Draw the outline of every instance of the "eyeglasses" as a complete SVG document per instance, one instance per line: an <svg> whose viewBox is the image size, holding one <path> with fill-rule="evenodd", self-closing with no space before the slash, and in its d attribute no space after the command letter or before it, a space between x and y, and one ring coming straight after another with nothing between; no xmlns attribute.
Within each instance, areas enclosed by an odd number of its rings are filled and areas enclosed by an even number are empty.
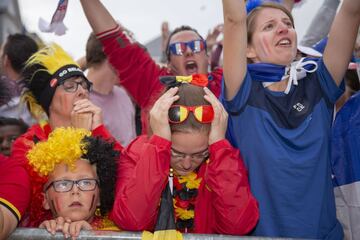
<svg viewBox="0 0 360 240"><path fill-rule="evenodd" d="M89 179L69 180L59 180L51 182L45 189L44 187L44 192L46 192L51 186L54 188L55 192L68 192L72 190L74 185L74 184L82 191L93 191L99 183L97 179L93 179L87 178Z"/></svg>
<svg viewBox="0 0 360 240"><path fill-rule="evenodd" d="M169 45L168 51L169 55L170 53L174 55L181 56L186 52L187 46L191 49L192 53L198 53L204 50L206 50L206 43L205 41L200 39L201 40L195 40L187 42L176 42Z"/></svg>
<svg viewBox="0 0 360 240"><path fill-rule="evenodd" d="M213 109L211 105L190 106L176 105L172 105L169 109L168 114L169 118L169 122L174 123L179 123L183 122L188 118L189 114L189 112L192 112L196 120L200 122L201 123L211 123L214 117L214 113Z"/></svg>
<svg viewBox="0 0 360 240"><path fill-rule="evenodd" d="M196 153L192 154L188 154L180 152L172 148L171 149L171 157L176 158L174 159L180 160L186 158L186 156L189 156L191 159L196 160L203 160L209 157L209 153L208 149L206 149L203 151Z"/></svg>
<svg viewBox="0 0 360 240"><path fill-rule="evenodd" d="M81 87L85 90L89 91L90 93L92 84L89 80L84 79L82 77L80 81L76 81L73 79L68 79L59 84L62 85L63 85L64 90L67 92L75 92L78 90L78 86L81 85Z"/></svg>

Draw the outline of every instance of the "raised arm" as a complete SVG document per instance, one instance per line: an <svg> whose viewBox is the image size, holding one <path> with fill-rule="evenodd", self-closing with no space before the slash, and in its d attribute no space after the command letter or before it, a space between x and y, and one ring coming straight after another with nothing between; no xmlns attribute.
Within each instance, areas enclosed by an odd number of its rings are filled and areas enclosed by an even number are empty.
<svg viewBox="0 0 360 240"><path fill-rule="evenodd" d="M103 4L98 0L80 0L82 7L87 19L93 30L95 34L103 32L116 27L117 23L110 13L107 10Z"/></svg>
<svg viewBox="0 0 360 240"><path fill-rule="evenodd" d="M339 12L338 13L335 18L332 26L330 30L328 43L325 49L324 54L324 62L330 73L334 79L337 85L340 85L341 81L343 78L348 67L352 52L354 48L358 29L360 21L360 0L344 0Z"/></svg>
<svg viewBox="0 0 360 240"><path fill-rule="evenodd" d="M223 66L224 70L224 77L226 89L226 99L230 100L235 96L241 86L246 73L247 63L246 55L247 43L247 34L246 19L245 2L242 0L223 0L224 29L224 62Z"/></svg>

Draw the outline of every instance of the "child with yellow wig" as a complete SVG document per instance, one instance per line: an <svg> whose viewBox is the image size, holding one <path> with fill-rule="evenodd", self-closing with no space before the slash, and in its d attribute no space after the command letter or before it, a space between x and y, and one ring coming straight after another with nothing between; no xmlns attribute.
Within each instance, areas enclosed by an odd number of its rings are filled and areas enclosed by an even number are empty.
<svg viewBox="0 0 360 240"><path fill-rule="evenodd" d="M37 143L27 154L30 166L38 173L47 179L46 183L41 186L43 190L43 209L38 210L51 211L52 217L42 222L39 227L45 229L54 235L56 231L62 231L66 237L71 237L76 238L79 234L81 229L92 230L90 229L113 230L117 230L114 224L104 216L112 209L114 198L114 191L116 178L117 162L119 151L114 150L114 142L106 141L98 137L91 137L91 133L85 129L65 128L57 128L50 135L47 141Z"/></svg>

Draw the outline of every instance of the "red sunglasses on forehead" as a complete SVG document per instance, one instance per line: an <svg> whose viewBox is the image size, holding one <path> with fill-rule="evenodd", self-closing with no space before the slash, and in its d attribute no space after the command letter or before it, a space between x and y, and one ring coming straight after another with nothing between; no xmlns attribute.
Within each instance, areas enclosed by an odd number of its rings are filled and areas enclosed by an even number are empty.
<svg viewBox="0 0 360 240"><path fill-rule="evenodd" d="M181 123L185 121L188 117L190 112L192 112L196 120L200 122L201 123L211 123L214 117L214 111L211 105L190 106L178 105L172 105L169 110L168 114L169 118L169 122L174 123Z"/></svg>

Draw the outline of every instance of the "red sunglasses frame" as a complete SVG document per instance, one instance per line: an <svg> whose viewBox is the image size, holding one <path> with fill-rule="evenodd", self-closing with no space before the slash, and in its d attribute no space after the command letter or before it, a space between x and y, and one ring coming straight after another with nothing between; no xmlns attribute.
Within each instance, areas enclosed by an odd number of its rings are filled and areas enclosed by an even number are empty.
<svg viewBox="0 0 360 240"><path fill-rule="evenodd" d="M178 124L184 122L189 116L190 112L192 112L194 117L198 122L206 124L206 123L210 123L213 121L214 117L214 111L212 106L210 105L204 105L192 106L176 105L172 105L169 110L169 114L171 108L180 107L187 109L186 113L186 117L181 121L175 121L171 120L170 116L168 113L169 122L171 123ZM207 119L210 119L208 120L203 121L198 119L195 114L194 115L196 109L200 107L205 108L206 108L211 116Z"/></svg>

